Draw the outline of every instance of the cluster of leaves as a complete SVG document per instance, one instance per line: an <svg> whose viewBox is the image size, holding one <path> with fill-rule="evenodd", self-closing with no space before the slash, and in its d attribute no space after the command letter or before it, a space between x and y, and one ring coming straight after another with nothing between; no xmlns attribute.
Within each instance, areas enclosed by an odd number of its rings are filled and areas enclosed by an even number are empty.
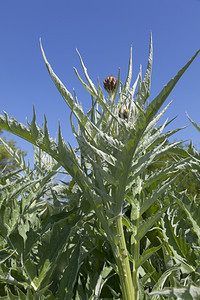
<svg viewBox="0 0 200 300"><path fill-rule="evenodd" d="M1 190L0 199L0 213L1 217L0 230L0 257L1 261L0 270L0 295L2 299L72 299L76 289L76 298L79 299L79 294L84 295L84 299L94 299L102 293L111 295L120 292L118 279L112 279L116 274L111 266L114 263L110 247L105 238L101 235L99 226L93 212L85 201L81 192L73 180L69 183L60 183L55 176L60 170L58 163L42 151L35 147L35 163L33 169L26 165L24 159L12 150L8 145L4 144L6 148L22 168L0 177ZM102 290L108 278L115 287L113 291L107 287ZM105 260L110 261L110 267L105 265Z"/></svg>
<svg viewBox="0 0 200 300"><path fill-rule="evenodd" d="M58 142L50 138L45 118L44 130L37 126L35 112L32 121L25 126L6 114L0 117L0 127L25 139L35 145L35 164L33 169L26 165L23 158L2 141L5 147L20 166L20 169L1 177L0 210L0 258L0 294L3 299L132 299L156 299L166 297L182 299L200 299L199 271L200 251L199 237L200 231L199 209L195 197L184 188L184 181L187 175L199 184L199 168L200 154L190 145L188 150L181 146L181 142L167 143L167 139L179 130L166 131L167 121L162 125L156 125L169 106L159 110L178 81L197 55L199 50L193 57L163 89L153 101L149 102L151 70L152 66L152 39L151 39L147 70L143 80L141 70L135 82L131 87L132 65L132 51L130 57L127 77L124 86L120 81L119 71L116 89L110 92L105 100L100 84L96 87L89 77L81 57L79 56L87 82L83 81L75 68L76 75L92 97L92 108L85 114L75 94L74 98L55 74L42 51L47 68L56 86L71 110L71 126L78 143L78 149L73 149L65 143L59 127ZM61 172L72 177L69 182L59 181L56 175ZM76 130L72 120L73 113L79 124ZM122 118L124 107L127 113L126 118ZM117 94L119 98L116 104Z"/></svg>

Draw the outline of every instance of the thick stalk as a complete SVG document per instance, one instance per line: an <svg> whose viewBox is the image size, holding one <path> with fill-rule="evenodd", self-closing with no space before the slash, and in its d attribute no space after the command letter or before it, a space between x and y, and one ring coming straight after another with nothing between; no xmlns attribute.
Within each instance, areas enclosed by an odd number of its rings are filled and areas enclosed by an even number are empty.
<svg viewBox="0 0 200 300"><path fill-rule="evenodd" d="M132 246L131 246L133 261L132 274L133 284L135 288L136 298L137 300L137 296L139 299L138 292L138 279L137 274L138 270L136 268L136 264L137 264L139 260L140 246L140 241L138 241L133 235L131 241ZM137 229L137 233L138 232L140 223L140 205L141 207L140 200L140 194L142 190L142 182L138 177L138 191L139 197L137 203L137 204L134 208L132 205L132 209L131 218L135 219L135 225Z"/></svg>
<svg viewBox="0 0 200 300"><path fill-rule="evenodd" d="M112 247L118 268L120 281L123 300L136 300L136 293L135 288L133 284L131 273L131 271L126 244L124 234L122 221L122 217L118 216L116 219L112 226L113 226L113 232L115 236L115 240L116 242Z"/></svg>
<svg viewBox="0 0 200 300"><path fill-rule="evenodd" d="M133 283L135 290L136 296L138 293L138 280L137 273L136 264L139 260L140 243L137 242L139 241L135 241L133 247L132 247L133 249L132 254L133 260L132 275ZM137 297L136 298L137 300Z"/></svg>

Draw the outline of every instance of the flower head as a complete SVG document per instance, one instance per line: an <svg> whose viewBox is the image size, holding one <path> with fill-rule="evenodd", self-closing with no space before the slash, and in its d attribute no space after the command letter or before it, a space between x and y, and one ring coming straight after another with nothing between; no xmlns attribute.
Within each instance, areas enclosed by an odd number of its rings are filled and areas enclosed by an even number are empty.
<svg viewBox="0 0 200 300"><path fill-rule="evenodd" d="M105 90L106 90L109 94L114 92L117 86L118 79L111 75L112 76L109 76L105 79L103 83L104 85Z"/></svg>
<svg viewBox="0 0 200 300"><path fill-rule="evenodd" d="M124 109L123 112L123 117L124 119L128 119L129 111L129 109Z"/></svg>

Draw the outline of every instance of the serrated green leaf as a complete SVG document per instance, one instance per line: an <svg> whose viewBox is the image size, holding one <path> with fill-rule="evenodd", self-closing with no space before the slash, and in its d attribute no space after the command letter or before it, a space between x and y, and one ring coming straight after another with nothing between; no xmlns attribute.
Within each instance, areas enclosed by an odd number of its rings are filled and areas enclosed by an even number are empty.
<svg viewBox="0 0 200 300"><path fill-rule="evenodd" d="M196 129L200 132L200 126L197 125L188 115L187 113L187 116L190 121Z"/></svg>
<svg viewBox="0 0 200 300"><path fill-rule="evenodd" d="M96 99L97 95L97 91L94 84L93 83L89 76L88 77L87 69L84 64L80 54L76 48L76 50L77 52L82 66L85 76L91 89L92 90L95 97Z"/></svg>
<svg viewBox="0 0 200 300"><path fill-rule="evenodd" d="M18 296L16 296L10 291L9 287L6 287L7 295L7 299L10 300L18 300Z"/></svg>
<svg viewBox="0 0 200 300"><path fill-rule="evenodd" d="M99 300L101 292L103 287L109 278L111 278L114 274L109 276L110 272L114 269L111 267L107 267L104 265L102 270L97 281L97 283L94 290L94 294L97 300L98 298Z"/></svg>
<svg viewBox="0 0 200 300"><path fill-rule="evenodd" d="M76 75L84 87L92 96L96 98L97 96L94 92L84 81L80 76L76 68L74 66L74 70Z"/></svg>
<svg viewBox="0 0 200 300"><path fill-rule="evenodd" d="M81 265L80 260L80 253L81 247L81 243L79 240L79 242L75 247L74 249L68 265L64 272L61 280L59 285L58 292L59 297L61 297L61 299L70 300L72 299L74 286L76 282L78 274L79 269Z"/></svg>
<svg viewBox="0 0 200 300"><path fill-rule="evenodd" d="M195 267L189 262L188 257L189 256L191 251L192 251L191 247L187 242L184 236L181 236L175 233L174 227L172 225L167 215L167 213L162 220L163 224L163 234L165 239L173 254L173 257L177 263L181 264L181 268L184 272L188 274L195 271Z"/></svg>
<svg viewBox="0 0 200 300"><path fill-rule="evenodd" d="M176 265L172 267L165 271L161 276L158 281L154 286L152 290L152 292L153 292L158 289L162 289L167 279L172 273L173 272L179 269L180 267L180 265ZM153 300L156 299L154 296Z"/></svg>
<svg viewBox="0 0 200 300"><path fill-rule="evenodd" d="M22 254L24 251L24 241L23 237L19 234L19 231L17 227L15 227L15 228L9 235L8 243L9 241L11 245L11 248L12 246L13 250L16 250L18 254Z"/></svg>
<svg viewBox="0 0 200 300"><path fill-rule="evenodd" d="M146 250L141 254L143 255L140 255L139 259L136 263L136 269L137 269L144 264L146 260L147 260L154 254L162 247L162 244L156 247L153 247Z"/></svg>
<svg viewBox="0 0 200 300"><path fill-rule="evenodd" d="M150 295L158 295L163 296L168 298L171 297L176 297L177 299L188 300L199 300L200 298L200 287L195 286L191 284L190 285L186 287L176 288L166 288L161 291L155 291L150 293Z"/></svg>
<svg viewBox="0 0 200 300"><path fill-rule="evenodd" d="M148 120L151 120L152 118L158 111L168 96L184 73L193 61L200 51L199 49L194 55L186 64L177 74L176 76L167 83L157 97L147 106L146 111L146 116Z"/></svg>
<svg viewBox="0 0 200 300"><path fill-rule="evenodd" d="M200 236L200 218L199 220L200 207L196 205L196 203L188 198L185 192L180 199L180 195L175 191L175 195L171 194L172 199L174 199L185 212L187 215L189 219L192 224L194 232L196 233L199 238Z"/></svg>
<svg viewBox="0 0 200 300"><path fill-rule="evenodd" d="M122 91L122 93L123 93L127 94L130 88L130 85L132 77L132 46L131 44L130 55L129 61L128 72L127 77L125 82L124 87Z"/></svg>
<svg viewBox="0 0 200 300"><path fill-rule="evenodd" d="M150 38L149 51L149 55L147 67L146 73L144 79L144 83L146 87L146 90L149 91L150 89L151 72L152 72L153 55L153 44L152 37L152 33L151 31Z"/></svg>
<svg viewBox="0 0 200 300"><path fill-rule="evenodd" d="M141 215L146 211L147 211L152 204L165 192L166 192L167 188L174 182L179 175L179 174L170 180L169 179L162 184L160 188L159 188L152 192L154 193L148 197L148 194L145 200L140 209L140 213ZM165 170L162 171L165 172Z"/></svg>
<svg viewBox="0 0 200 300"><path fill-rule="evenodd" d="M156 222L160 219L162 215L166 212L167 208L167 207L165 208L146 220L139 226L138 231L135 237L135 240L140 241L145 235L152 227L155 223Z"/></svg>

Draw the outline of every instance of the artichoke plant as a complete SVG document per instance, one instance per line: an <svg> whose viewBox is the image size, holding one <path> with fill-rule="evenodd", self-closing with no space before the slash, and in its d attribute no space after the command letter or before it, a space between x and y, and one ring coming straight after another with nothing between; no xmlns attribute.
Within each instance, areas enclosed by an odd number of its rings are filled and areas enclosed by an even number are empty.
<svg viewBox="0 0 200 300"><path fill-rule="evenodd" d="M104 96L100 83L96 86L89 77L87 70L79 53L78 53L86 80L82 79L75 68L75 72L80 81L91 96L91 109L85 114L77 98L71 94L54 72L45 55L42 45L41 50L48 71L54 83L71 111L70 119L72 131L76 138L79 147L75 150L63 140L60 125L57 142L49 136L46 118L43 129L37 126L35 111L31 122L26 126L9 117L6 113L0 116L0 127L25 139L50 155L72 177L72 181L80 192L82 201L87 204L91 213L98 224L98 229L105 243L109 245L114 259L111 263L108 259L103 262L112 269L119 278L121 294L122 298L127 300L142 299L146 291L144 287L152 289L152 282L159 282L160 274L150 262L150 258L163 249L164 245L161 239L157 238L157 244L147 236L150 231L156 231L155 226L169 208L169 203L166 199L169 191L180 171L187 164L187 159L163 163L162 169L149 174L147 170L155 160L165 153L179 154L183 151L178 141L168 145L167 139L179 130L166 131L166 127L170 122L165 121L162 126L157 124L166 111L169 105L160 110L173 88L198 54L199 50L177 74L174 78L170 80L153 100L149 101L152 64L152 38L151 36L147 69L143 79L140 71L136 80L132 85L132 47L131 49L127 76L124 85L120 80L120 70L117 79L113 76L108 76L103 83L105 89L108 93L108 98ZM82 290L84 285L83 276L78 271L74 275L73 288L77 287L76 291L71 289L69 297L67 278L63 275L62 284L65 288L66 294L62 293L63 300L71 298L86 299ZM72 114L76 117L78 124L76 129L72 119ZM99 294L95 288L93 299L97 299ZM103 280L101 274L99 284Z"/></svg>

